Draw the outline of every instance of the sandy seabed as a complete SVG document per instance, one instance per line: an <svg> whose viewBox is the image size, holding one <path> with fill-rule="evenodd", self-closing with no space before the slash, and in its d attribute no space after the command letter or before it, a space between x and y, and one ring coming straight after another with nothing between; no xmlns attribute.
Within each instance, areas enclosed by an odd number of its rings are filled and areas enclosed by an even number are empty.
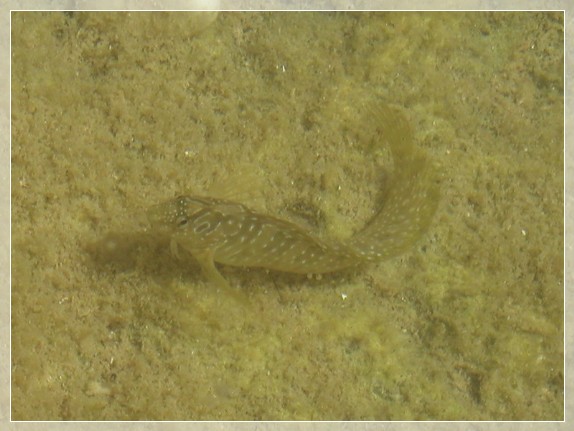
<svg viewBox="0 0 574 431"><path fill-rule="evenodd" d="M12 420L561 420L563 416L563 17L562 13L220 13L208 28L194 13L17 12L12 15ZM205 282L193 260L172 257L167 241L148 231L144 213L150 205L182 193L208 194L211 186L235 175L239 185L246 170L257 175L260 210L301 223L324 237L344 238L362 227L380 202L389 168L387 150L358 140L370 119L359 114L364 104L379 101L402 109L413 126L417 142L441 172L441 200L430 230L412 250L397 259L318 279L258 270L221 267L222 272L247 303L225 295Z"/></svg>

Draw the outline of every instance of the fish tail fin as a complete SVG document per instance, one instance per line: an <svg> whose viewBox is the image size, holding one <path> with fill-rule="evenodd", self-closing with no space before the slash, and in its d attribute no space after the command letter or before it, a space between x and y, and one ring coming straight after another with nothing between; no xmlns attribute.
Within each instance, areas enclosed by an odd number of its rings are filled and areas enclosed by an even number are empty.
<svg viewBox="0 0 574 431"><path fill-rule="evenodd" d="M360 255L369 260L379 260L399 255L411 247L426 231L436 211L439 199L439 189L436 171L425 155L415 148L413 133L404 116L399 111L384 106L373 108L374 120L378 122L378 129L382 130L383 142L389 145L394 163L394 173L386 190L384 203L381 209L370 221L364 229L351 238L350 245Z"/></svg>

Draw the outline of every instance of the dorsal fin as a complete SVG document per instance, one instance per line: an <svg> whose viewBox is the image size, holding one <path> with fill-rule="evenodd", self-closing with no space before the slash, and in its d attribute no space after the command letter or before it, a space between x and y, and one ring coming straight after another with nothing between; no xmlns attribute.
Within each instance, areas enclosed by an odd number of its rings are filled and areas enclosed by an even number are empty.
<svg viewBox="0 0 574 431"><path fill-rule="evenodd" d="M262 209L264 200L262 192L263 186L262 175L258 174L258 170L253 165L243 165L232 173L227 173L221 178L213 182L208 189L208 195L216 198L228 200L244 204L246 206L253 209Z"/></svg>

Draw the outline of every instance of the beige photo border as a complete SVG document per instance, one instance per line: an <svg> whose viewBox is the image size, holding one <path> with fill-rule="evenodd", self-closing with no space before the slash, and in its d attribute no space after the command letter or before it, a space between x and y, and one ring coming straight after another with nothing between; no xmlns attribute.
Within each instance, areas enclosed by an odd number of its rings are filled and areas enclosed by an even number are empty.
<svg viewBox="0 0 574 431"><path fill-rule="evenodd" d="M574 279L574 264L572 257L574 242L572 235L574 220L566 216L574 207L574 153L569 145L565 145L565 175L565 192L565 275L566 297L565 301L566 319L565 352L566 356L565 383L565 412L566 422L453 422L449 423L433 422L408 423L350 422L339 423L325 422L83 422L10 422L10 199L10 10L137 10L180 10L191 4L199 4L208 9L217 3L219 9L230 10L451 10L565 10L565 39L566 43L565 62L565 136L568 141L574 132L573 85L574 38L573 23L574 3L567 0L548 1L518 0L499 1L495 0L429 0L425 1L377 0L209 0L202 1L176 0L4 0L0 4L0 113L0 188L0 284L0 423L0 429L5 430L121 430L274 430L278 429L301 430L418 430L422 429L439 430L557 430L574 429L572 392L574 384L572 377L574 337L572 330L574 319L571 311L574 307L572 296L572 283Z"/></svg>

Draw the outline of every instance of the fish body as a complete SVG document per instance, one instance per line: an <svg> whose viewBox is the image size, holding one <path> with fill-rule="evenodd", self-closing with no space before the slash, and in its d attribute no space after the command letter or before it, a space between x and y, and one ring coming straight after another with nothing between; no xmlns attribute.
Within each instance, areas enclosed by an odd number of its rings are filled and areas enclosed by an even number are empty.
<svg viewBox="0 0 574 431"><path fill-rule="evenodd" d="M170 235L174 252L181 246L193 255L201 254L210 249L215 262L233 266L256 267L295 273L324 273L343 269L360 263L363 258L350 247L339 243L328 243L316 237L295 223L255 212L241 204L226 200L206 197L180 196L170 201L151 208L148 215L152 225L163 226Z"/></svg>
<svg viewBox="0 0 574 431"><path fill-rule="evenodd" d="M177 256L179 248L183 248L197 259L208 278L222 286L227 286L226 280L221 276L214 263L243 267L258 267L294 273L323 273L341 270L366 262L388 258L404 252L424 233L430 223L438 202L438 187L434 178L433 171L425 156L415 151L411 131L403 117L396 111L385 107L376 111L384 133L384 140L390 146L394 163L394 175L386 192L384 205L363 230L345 242L329 242L319 238L297 224L271 216L259 213L231 200L197 196L180 196L150 208L148 218L154 228L168 234L171 239L171 249Z"/></svg>

